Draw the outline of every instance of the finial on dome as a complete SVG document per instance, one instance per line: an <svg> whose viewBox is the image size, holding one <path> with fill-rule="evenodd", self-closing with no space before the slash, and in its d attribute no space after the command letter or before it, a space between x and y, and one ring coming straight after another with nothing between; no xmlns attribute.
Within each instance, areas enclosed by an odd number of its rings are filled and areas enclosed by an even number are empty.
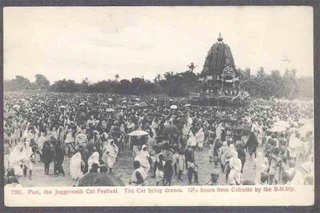
<svg viewBox="0 0 320 213"><path fill-rule="evenodd" d="M219 32L219 36L217 40L220 42L222 42L223 39L221 35L221 32Z"/></svg>

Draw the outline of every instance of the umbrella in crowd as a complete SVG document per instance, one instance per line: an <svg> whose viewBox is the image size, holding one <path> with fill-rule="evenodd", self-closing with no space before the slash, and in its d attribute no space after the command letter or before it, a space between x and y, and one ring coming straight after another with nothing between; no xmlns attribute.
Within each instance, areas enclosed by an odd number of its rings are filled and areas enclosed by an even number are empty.
<svg viewBox="0 0 320 213"><path fill-rule="evenodd" d="M179 134L179 130L178 130L177 126L173 125L168 125L170 126L166 126L163 131L163 134L167 135L172 134Z"/></svg>
<svg viewBox="0 0 320 213"><path fill-rule="evenodd" d="M270 129L268 130L271 132L281 132L286 131L286 128L282 126L275 126Z"/></svg>
<svg viewBox="0 0 320 213"><path fill-rule="evenodd" d="M148 132L141 130L138 130L134 131L128 134L130 136L144 136L150 134Z"/></svg>
<svg viewBox="0 0 320 213"><path fill-rule="evenodd" d="M116 111L112 108L108 108L107 107L106 112L114 112Z"/></svg>
<svg viewBox="0 0 320 213"><path fill-rule="evenodd" d="M20 109L20 105L16 105L18 104L15 105L11 108L18 110Z"/></svg>
<svg viewBox="0 0 320 213"><path fill-rule="evenodd" d="M178 108L177 105L172 105L171 104L170 109L177 109Z"/></svg>
<svg viewBox="0 0 320 213"><path fill-rule="evenodd" d="M145 102L141 102L139 105L140 108L143 108L148 106L149 105Z"/></svg>
<svg viewBox="0 0 320 213"><path fill-rule="evenodd" d="M18 143L26 146L35 142L47 167L48 162L54 162L54 168L66 167L66 162L72 166L68 161L57 165L59 155L71 157L78 155L79 163L74 165L80 172L77 186L121 186L126 185L114 175L121 175L122 179L133 177L127 172L145 172L148 179L146 185L154 184L159 175L156 169L161 169L155 162L162 152L164 159L164 165L171 160L171 165L181 169L181 185L188 184L192 163L186 161L194 160L198 168L196 172L202 185L204 170L216 168L224 177L232 168L228 168L226 162L230 161L231 166L238 164L235 153L230 151L232 143L243 165L244 176L250 175L255 179L259 165L253 169L254 160L256 152L262 151L262 165L273 160L267 155L277 149L276 145L281 147L280 157L289 158L282 153L296 154L297 162L301 161L300 156L306 159L311 152L309 147L312 142L307 133L314 131L313 121L307 122L300 118L312 119L313 114L312 103L308 104L285 103L279 102L266 111L261 106L230 108L197 106L187 98L178 98L170 99L159 96L157 100L149 96L144 96L140 99L136 96L112 94L87 94L47 93L43 94L39 93L26 93L4 96L4 115L5 143L13 150ZM104 162L103 157L114 164L108 165L108 169L111 174L101 173L91 170L88 159L93 155L97 162ZM21 105L23 110L11 111L14 105ZM31 104L25 105L20 102L22 98L27 98ZM137 158L141 167L136 169L133 163ZM71 177L68 170L65 178L75 179L77 175ZM222 177L222 183L229 183L230 179ZM24 161L17 165L18 169L22 165L30 166ZM273 132L283 132L283 134L269 134L268 129ZM178 184L178 170L173 185ZM249 155L253 154L251 160L244 162ZM40 99L44 100L45 105L38 104ZM304 121L292 128L293 122L297 123ZM35 180L40 173L34 172ZM295 129L299 131L301 137L295 133ZM243 151L240 145L246 145ZM194 183L195 174L190 183ZM235 171L230 171L231 178ZM156 175L156 179L149 178ZM50 158L47 162L44 157ZM16 149L18 155L20 150ZM213 166L211 159L215 162ZM80 107L85 105L89 107Z"/></svg>

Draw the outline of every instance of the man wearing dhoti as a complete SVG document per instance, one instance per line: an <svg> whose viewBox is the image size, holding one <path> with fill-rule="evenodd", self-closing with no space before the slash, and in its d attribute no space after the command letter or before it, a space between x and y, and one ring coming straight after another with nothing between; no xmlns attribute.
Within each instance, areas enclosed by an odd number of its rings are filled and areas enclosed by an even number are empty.
<svg viewBox="0 0 320 213"><path fill-rule="evenodd" d="M32 147L27 147L25 146L22 153L23 153L24 157L23 162L22 160L24 167L23 172L25 177L27 174L27 170L29 170L29 178L31 181L32 177L32 173L33 165L35 162L35 155L32 150Z"/></svg>
<svg viewBox="0 0 320 213"><path fill-rule="evenodd" d="M185 155L182 148L181 147L178 151L177 168L178 166L178 181L182 181L181 176L183 173L186 167L185 162Z"/></svg>
<svg viewBox="0 0 320 213"><path fill-rule="evenodd" d="M225 155L229 150L229 148L227 142L223 142L223 143L222 147L219 148L218 153L218 158L221 166L222 172L225 172L226 161L226 157ZM216 139L216 141L219 140L221 139Z"/></svg>
<svg viewBox="0 0 320 213"><path fill-rule="evenodd" d="M187 146L189 146L193 148L195 148L197 144L196 138L195 137L191 130L190 129L188 136L187 142Z"/></svg>
<svg viewBox="0 0 320 213"><path fill-rule="evenodd" d="M279 184L282 176L281 173L283 169L282 164L282 159L280 155L280 149L276 147L274 147L271 151L269 155L269 185L274 185Z"/></svg>
<svg viewBox="0 0 320 213"><path fill-rule="evenodd" d="M164 185L164 170L165 162L163 158L163 155L160 153L157 158L155 164L156 170L155 174L156 178L156 186L157 184L157 187L162 180L162 185Z"/></svg>
<svg viewBox="0 0 320 213"><path fill-rule="evenodd" d="M188 171L188 183L189 185L192 184L192 181L194 175L194 180L195 184L198 184L198 166L195 161L194 153L194 149L190 146L188 146L186 151L185 153L186 167Z"/></svg>
<svg viewBox="0 0 320 213"><path fill-rule="evenodd" d="M44 136L44 134L45 133L41 132L37 134L41 134L40 135L37 140L36 142L38 146L39 157L39 161L41 160L42 152L43 145L46 140Z"/></svg>

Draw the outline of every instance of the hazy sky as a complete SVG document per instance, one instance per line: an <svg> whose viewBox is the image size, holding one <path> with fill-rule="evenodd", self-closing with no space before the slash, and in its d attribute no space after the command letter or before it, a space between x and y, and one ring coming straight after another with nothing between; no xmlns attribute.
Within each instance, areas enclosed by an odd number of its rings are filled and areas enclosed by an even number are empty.
<svg viewBox="0 0 320 213"><path fill-rule="evenodd" d="M296 68L298 76L313 76L313 13L311 7L63 7L42 7L4 8L4 79L11 79L18 75L22 75L34 81L34 75L38 73L45 75L51 82L65 78L80 81L87 77L90 82L112 78L117 74L121 75L119 79L145 76L144 78L153 79L158 73L162 74L167 71L182 72L186 70L189 63L194 62L197 67L194 72L201 72L209 48L216 42L219 32L221 32L225 42L230 46L234 57L236 66L243 69L249 67L254 72L262 65L266 71L277 69L283 73L285 69Z"/></svg>

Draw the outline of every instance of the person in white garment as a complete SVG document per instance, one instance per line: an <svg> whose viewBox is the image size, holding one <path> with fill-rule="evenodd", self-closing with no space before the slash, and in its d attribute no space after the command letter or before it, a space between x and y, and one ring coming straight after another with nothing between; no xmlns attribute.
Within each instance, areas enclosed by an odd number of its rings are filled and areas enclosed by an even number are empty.
<svg viewBox="0 0 320 213"><path fill-rule="evenodd" d="M220 164L222 172L225 172L226 161L227 161L225 154L228 152L229 152L229 148L227 142L223 142L223 143L222 147L219 148L218 153L218 157ZM217 139L215 140L219 140L221 139Z"/></svg>
<svg viewBox="0 0 320 213"><path fill-rule="evenodd" d="M102 157L103 162L107 164L110 173L111 173L115 163L118 156L119 150L116 144L115 144L113 139L110 139L108 143Z"/></svg>
<svg viewBox="0 0 320 213"><path fill-rule="evenodd" d="M100 166L99 159L99 153L97 152L95 147L94 146L93 151L94 151L92 155L88 158L88 171L90 171L90 168L91 170L93 164L95 163L99 166Z"/></svg>
<svg viewBox="0 0 320 213"><path fill-rule="evenodd" d="M258 152L257 157L258 158L254 159L255 178L255 184L258 185L260 184L261 180L261 174L266 172L266 171L268 167L268 159L260 152Z"/></svg>
<svg viewBox="0 0 320 213"><path fill-rule="evenodd" d="M135 158L134 161L139 161L140 165L145 171L145 172L147 175L151 167L151 162L152 162L151 158L147 149L147 145L142 145L141 151L139 153Z"/></svg>
<svg viewBox="0 0 320 213"><path fill-rule="evenodd" d="M195 137L197 145L200 151L204 148L203 147L205 135L202 126L196 134Z"/></svg>
<svg viewBox="0 0 320 213"><path fill-rule="evenodd" d="M129 182L130 185L133 184L137 186L144 186L145 184L145 182L144 182L148 175L147 174L145 171L145 169L140 166L140 162L138 161L134 161L134 169L135 169L131 176L131 178Z"/></svg>
<svg viewBox="0 0 320 213"><path fill-rule="evenodd" d="M39 162L40 162L42 157L42 153L43 145L46 140L46 138L44 136L44 132L39 132L41 133L37 133L40 135L37 140L36 142L38 146L39 158Z"/></svg>
<svg viewBox="0 0 320 213"><path fill-rule="evenodd" d="M314 165L315 167L314 162L314 156L315 155L311 154L308 156L308 160L304 163L301 164L301 168L303 168L305 172L304 177L306 186L307 185L313 185L314 181Z"/></svg>
<svg viewBox="0 0 320 213"><path fill-rule="evenodd" d="M285 173L288 175L283 175L286 177L284 178L283 179L283 183L287 185L304 185L304 178L301 172L296 168L296 164L295 162L291 160L289 163L289 169L285 170Z"/></svg>
<svg viewBox="0 0 320 213"><path fill-rule="evenodd" d="M72 153L74 150L73 145L75 142L75 140L73 130L71 127L66 127L67 131L66 129L66 136L65 143L67 146L68 151L67 152L70 157L71 157Z"/></svg>
<svg viewBox="0 0 320 213"><path fill-rule="evenodd" d="M157 187L162 180L162 185L164 185L164 170L165 162L162 154L160 153L157 158L155 163L156 171L155 173L156 177L156 185Z"/></svg>
<svg viewBox="0 0 320 213"><path fill-rule="evenodd" d="M297 150L300 144L299 134L296 130L296 132L292 133L289 139L289 143L288 148L290 156L290 159L296 161L297 154Z"/></svg>
<svg viewBox="0 0 320 213"><path fill-rule="evenodd" d="M223 123L219 124L218 125L216 128L216 139L221 139L223 129L222 124Z"/></svg>
<svg viewBox="0 0 320 213"><path fill-rule="evenodd" d="M228 181L230 185L240 185L241 179L241 168L242 166L241 161L238 157L238 153L237 152L233 152L233 156L230 160L229 164L231 169L230 172Z"/></svg>
<svg viewBox="0 0 320 213"><path fill-rule="evenodd" d="M33 165L35 162L35 155L32 150L32 147L28 146L26 146L23 148L23 152L24 158L22 162L23 162L23 167L24 165L23 172L25 177L27 174L28 169L29 171L29 177L30 181L32 179L32 175Z"/></svg>
<svg viewBox="0 0 320 213"><path fill-rule="evenodd" d="M22 163L23 165L23 160L25 159L24 150L24 148L22 144L18 144L12 151L9 156L8 165L9 168L13 168L14 170L14 174L18 177L23 175L23 171L21 167Z"/></svg>
<svg viewBox="0 0 320 213"><path fill-rule="evenodd" d="M196 138L195 137L191 130L190 130L188 134L187 145L188 146L193 147L191 148L195 148L197 144Z"/></svg>
<svg viewBox="0 0 320 213"><path fill-rule="evenodd" d="M71 157L70 162L70 174L72 178L73 182L73 186L77 186L78 182L79 179L83 177L84 166L85 166L83 161L82 160L81 154L79 151Z"/></svg>

